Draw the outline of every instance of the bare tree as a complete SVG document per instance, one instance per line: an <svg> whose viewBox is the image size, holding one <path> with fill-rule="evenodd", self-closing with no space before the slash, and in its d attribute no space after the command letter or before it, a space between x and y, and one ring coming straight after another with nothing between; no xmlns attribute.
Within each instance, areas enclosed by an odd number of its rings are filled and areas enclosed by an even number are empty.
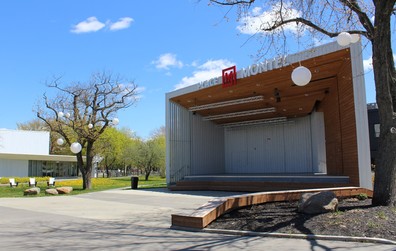
<svg viewBox="0 0 396 251"><path fill-rule="evenodd" d="M61 135L68 146L77 141L82 146L82 150L76 154L77 160L77 165L82 174L83 182L83 189L91 189L91 184L92 168L94 153L93 149L95 143L106 128L117 122L115 117L118 110L127 108L134 104L136 100L137 91L136 90L137 86L132 82L125 84L120 77L103 72L92 75L89 83L73 83L69 85L65 85L60 82L60 78L56 78L46 85L50 88L56 89L59 93L56 97L50 98L45 94L43 95L44 107L38 107L37 113L37 117L44 121L51 130ZM86 158L84 163L83 153L85 153Z"/></svg>
<svg viewBox="0 0 396 251"><path fill-rule="evenodd" d="M396 95L396 76L391 39L391 19L395 14L395 0L339 0L335 1L319 0L306 0L290 1L276 0L260 1L248 0L244 1L230 0L210 0L213 4L231 6L238 6L240 20L245 20L249 9L257 2L272 10L271 19L263 19L257 34L264 35L259 39L264 39L272 45L266 48L275 49L277 44L285 45L287 43L275 43L277 38L286 39L285 29L288 25L295 24L299 25L299 35L303 32L309 32L323 36L335 37L341 32L347 32L351 34L360 34L367 43L371 43L372 49L373 68L377 101L381 126L379 155L377 160L373 201L373 205L396 205Z"/></svg>

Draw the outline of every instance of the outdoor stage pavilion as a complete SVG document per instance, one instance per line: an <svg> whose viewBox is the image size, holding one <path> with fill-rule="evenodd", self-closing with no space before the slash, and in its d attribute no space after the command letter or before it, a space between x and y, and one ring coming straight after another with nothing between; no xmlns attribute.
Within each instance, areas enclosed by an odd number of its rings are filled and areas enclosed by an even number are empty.
<svg viewBox="0 0 396 251"><path fill-rule="evenodd" d="M343 48L334 42L311 49L300 53L255 64L243 69L230 68L220 73L218 77L181 89L166 94L166 122L167 150L166 163L168 188L175 190L213 190L258 191L355 186L372 189L368 129L362 51L361 43L352 44ZM312 75L311 81L305 86L296 86L290 77L294 69L300 65L308 68ZM236 82L231 78L233 71L237 73ZM221 81L223 74L228 82Z"/></svg>

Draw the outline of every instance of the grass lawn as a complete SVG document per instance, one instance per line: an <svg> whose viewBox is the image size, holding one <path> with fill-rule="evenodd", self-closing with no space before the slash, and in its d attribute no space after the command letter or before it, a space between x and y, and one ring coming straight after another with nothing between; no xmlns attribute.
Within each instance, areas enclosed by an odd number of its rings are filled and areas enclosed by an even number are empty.
<svg viewBox="0 0 396 251"><path fill-rule="evenodd" d="M55 186L56 187L66 186L73 187L73 192L69 195L75 195L79 194L112 189L125 187L127 189L131 189L131 177L119 177L115 178L92 178L92 189L88 190L82 190L82 179L72 180L68 180L56 181ZM12 187L12 188L8 185L4 186L0 186L0 197L23 197L24 190L29 188L27 183L21 183L16 187ZM166 187L166 179L158 176L150 176L148 181L144 181L144 176L140 176L138 183L138 189L151 188L155 188ZM45 189L47 189L47 185L46 181L38 181L37 187L38 187L42 190L38 196L54 196L52 195L45 195ZM36 197L36 195L32 196L25 196L28 197Z"/></svg>

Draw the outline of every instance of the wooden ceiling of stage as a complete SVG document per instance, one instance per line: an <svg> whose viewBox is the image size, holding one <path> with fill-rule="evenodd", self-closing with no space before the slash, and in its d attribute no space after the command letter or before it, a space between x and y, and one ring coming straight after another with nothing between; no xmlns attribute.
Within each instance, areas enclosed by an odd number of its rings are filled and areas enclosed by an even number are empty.
<svg viewBox="0 0 396 251"><path fill-rule="evenodd" d="M350 67L350 57L349 48L300 62L302 65L310 69L312 74L312 78L310 83L303 87L294 85L291 79L292 70L298 66L298 63L238 80L236 85L229 87L223 88L221 84L199 90L172 98L171 100L179 104L188 109L195 106L210 104L244 98L259 96L264 98L260 101L253 102L242 104L226 106L195 111L203 117L224 114L274 107L276 112L274 112L212 120L215 123L220 124L284 117L290 118L304 116L310 114L314 109L316 104L324 99L333 86L337 84L337 75L341 67ZM275 96L276 88L280 98L280 102Z"/></svg>

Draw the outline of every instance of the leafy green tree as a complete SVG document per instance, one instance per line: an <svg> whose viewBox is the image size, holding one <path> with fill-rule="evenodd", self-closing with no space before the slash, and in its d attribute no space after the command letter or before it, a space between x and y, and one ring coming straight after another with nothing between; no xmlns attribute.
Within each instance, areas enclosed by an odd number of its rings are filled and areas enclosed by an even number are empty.
<svg viewBox="0 0 396 251"><path fill-rule="evenodd" d="M268 48L267 52L283 46L282 52L288 51L287 37L294 32L287 33L287 28L293 25L297 25L297 39L306 32L312 34L311 42L306 44L313 44L315 40L327 37L336 37L342 32L360 35L367 44L371 44L372 52L372 60L378 108L381 127L378 160L377 158L374 188L373 205L383 205L387 206L396 205L396 147L396 74L391 36L392 25L391 21L396 15L395 0L338 0L334 1L318 0L301 0L297 1L269 0L256 1L252 0L208 0L212 3L229 7L238 6L239 20L248 22L251 17L257 22L254 26L258 28L255 33L263 43L262 49ZM257 7L269 10L266 16L259 16ZM250 7L254 7L252 16L249 12Z"/></svg>
<svg viewBox="0 0 396 251"><path fill-rule="evenodd" d="M166 162L166 144L165 131L165 127L163 126L157 130L153 133L151 138L154 142L154 143L157 147L158 155L158 159L157 157L155 165L158 170L159 170L161 177L165 177L166 165L165 160Z"/></svg>
<svg viewBox="0 0 396 251"><path fill-rule="evenodd" d="M147 181L152 171L157 170L162 171L164 176L165 174L165 135L162 133L154 133L152 137L148 141L139 140L137 143L134 158L134 162L136 166L142 170L145 174L145 179Z"/></svg>
<svg viewBox="0 0 396 251"><path fill-rule="evenodd" d="M125 176L127 172L127 167L130 167L133 163L134 158L136 149L137 139L135 134L131 130L127 128L123 128L119 129L112 127L108 127L105 131L95 143L94 148L95 154L102 158L101 164L106 171L108 177L110 177L110 170L122 168L124 171Z"/></svg>
<svg viewBox="0 0 396 251"><path fill-rule="evenodd" d="M141 141L139 138L131 137L133 138L128 138L122 150L120 158L121 158L121 162L123 166L125 171L123 172L127 173L127 168L131 169L136 166L137 152L138 147Z"/></svg>
<svg viewBox="0 0 396 251"><path fill-rule="evenodd" d="M62 136L67 146L71 146L74 142L78 142L82 149L76 153L77 161L77 166L82 175L83 181L83 189L91 189L92 185L91 180L93 159L95 155L94 148L94 144L105 131L108 127L118 124L118 119L115 118L117 111L130 107L136 100L136 90L137 86L132 82L126 83L119 77L104 72L102 73L92 74L91 78L87 83L75 82L68 85L61 84L59 77L47 84L49 88L55 89L59 93L55 98L49 98L45 93L43 97L43 105L37 108L37 117L45 122L51 131L55 132ZM85 162L82 154L85 154Z"/></svg>
<svg viewBox="0 0 396 251"><path fill-rule="evenodd" d="M102 159L101 164L105 169L108 177L110 177L109 172L110 169L120 162L120 157L123 148L126 136L115 128L113 127L108 127L99 138L95 143L94 148L95 154L100 156Z"/></svg>
<svg viewBox="0 0 396 251"><path fill-rule="evenodd" d="M46 125L42 120L38 119L34 119L27 122L21 123L17 123L17 128L18 130L35 131L49 131Z"/></svg>

